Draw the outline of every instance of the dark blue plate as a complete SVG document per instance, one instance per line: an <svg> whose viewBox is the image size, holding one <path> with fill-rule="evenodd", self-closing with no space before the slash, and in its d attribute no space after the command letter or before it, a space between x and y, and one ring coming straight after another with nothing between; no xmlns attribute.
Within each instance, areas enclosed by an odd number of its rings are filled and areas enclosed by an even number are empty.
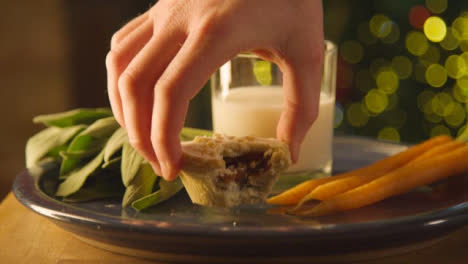
<svg viewBox="0 0 468 264"><path fill-rule="evenodd" d="M434 186L419 189L364 208L322 217L308 218L268 213L270 206L261 204L231 209L208 208L192 204L184 191L161 205L139 213L131 209L122 209L119 199L103 200L74 204L67 204L46 195L43 189L47 187L47 176L40 181L27 170L18 175L14 184L13 191L20 202L37 213L48 217L58 225L91 244L121 253L154 258L167 261L218 262L222 260L234 262L255 258L255 262L270 262L286 260L290 263L332 259L338 255L350 256L350 260L374 258L422 247L467 224L468 220L468 177L460 176ZM354 169L405 149L405 146L355 137L334 137L334 171L344 171Z"/></svg>

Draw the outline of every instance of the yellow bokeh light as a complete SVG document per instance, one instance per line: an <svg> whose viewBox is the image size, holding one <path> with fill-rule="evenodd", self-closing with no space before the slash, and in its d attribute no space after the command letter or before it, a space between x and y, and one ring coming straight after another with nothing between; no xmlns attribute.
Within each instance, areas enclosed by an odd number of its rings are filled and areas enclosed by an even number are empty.
<svg viewBox="0 0 468 264"><path fill-rule="evenodd" d="M394 71L390 70L385 70L380 72L379 72L376 79L377 87L378 89L387 94L393 94L398 88L399 84L399 80L398 76Z"/></svg>
<svg viewBox="0 0 468 264"><path fill-rule="evenodd" d="M426 38L423 33L416 31L412 31L407 34L405 42L406 47L408 51L412 54L416 56L420 56L424 54L428 50L429 46L429 44Z"/></svg>
<svg viewBox="0 0 468 264"><path fill-rule="evenodd" d="M353 64L359 63L362 60L364 52L362 45L358 42L354 40L350 40L343 42L340 47L340 54L346 62Z"/></svg>
<svg viewBox="0 0 468 264"><path fill-rule="evenodd" d="M464 91L468 90L468 76L464 76L458 79L457 80L457 86L459 86L462 91Z"/></svg>
<svg viewBox="0 0 468 264"><path fill-rule="evenodd" d="M446 123L450 126L455 128L460 126L464 123L466 116L465 110L463 106L459 103L454 103L453 106L452 110L448 115L444 116L444 119Z"/></svg>
<svg viewBox="0 0 468 264"><path fill-rule="evenodd" d="M451 55L446 59L445 63L445 67L447 71L448 76L452 78L457 79L461 77L465 74L466 70L465 60L460 56L456 55Z"/></svg>
<svg viewBox="0 0 468 264"><path fill-rule="evenodd" d="M255 61L253 69L257 82L265 86L270 85L272 82L272 67L271 62L267 61L260 60L256 61Z"/></svg>
<svg viewBox="0 0 468 264"><path fill-rule="evenodd" d="M456 38L460 40L468 40L468 18L466 17L459 17L455 19L452 24L453 33Z"/></svg>
<svg viewBox="0 0 468 264"><path fill-rule="evenodd" d="M387 69L391 69L391 65L390 62L383 58L378 58L374 60L373 60L370 65L370 71L373 77L374 78L376 79L378 75L378 73L382 71Z"/></svg>
<svg viewBox="0 0 468 264"><path fill-rule="evenodd" d="M413 75L415 80L421 83L426 83L425 74L427 67L426 67L420 62L414 64Z"/></svg>
<svg viewBox="0 0 468 264"><path fill-rule="evenodd" d="M404 56L397 56L392 59L392 67L395 71L400 79L406 79L410 77L412 73L413 69L413 67L412 63L410 59Z"/></svg>
<svg viewBox="0 0 468 264"><path fill-rule="evenodd" d="M382 128L378 133L377 137L380 141L381 140L396 142L400 142L400 134L396 128L390 127L384 127L386 128Z"/></svg>
<svg viewBox="0 0 468 264"><path fill-rule="evenodd" d="M358 25L357 34L358 40L366 45L371 45L376 43L377 42L377 38L370 32L370 28L369 23L363 22Z"/></svg>
<svg viewBox="0 0 468 264"><path fill-rule="evenodd" d="M419 57L419 61L426 67L428 67L432 64L437 63L439 63L441 57L439 48L433 45L429 45L429 47L425 53L423 55Z"/></svg>
<svg viewBox="0 0 468 264"><path fill-rule="evenodd" d="M431 113L424 113L424 116L426 120L430 122L435 124L440 123L443 119L442 117L434 113L430 112Z"/></svg>
<svg viewBox="0 0 468 264"><path fill-rule="evenodd" d="M442 92L437 94L432 98L431 102L432 112L436 114L443 117L448 116L453 110L455 103L449 93L443 92Z"/></svg>
<svg viewBox="0 0 468 264"><path fill-rule="evenodd" d="M384 38L390 34L392 29L392 22L387 16L380 14L375 14L371 19L369 23L369 26L370 32L379 38Z"/></svg>
<svg viewBox="0 0 468 264"><path fill-rule="evenodd" d="M432 112L432 107L431 109L430 104L427 103L430 102L435 95L435 93L431 91L425 90L417 95L417 105L420 110L424 112ZM428 106L429 104L429 107L426 106Z"/></svg>
<svg viewBox="0 0 468 264"><path fill-rule="evenodd" d="M382 112L387 108L388 104L388 99L387 95L383 92L379 90L375 89L371 89L367 94L364 99L365 105L368 110L373 113L378 114Z"/></svg>
<svg viewBox="0 0 468 264"><path fill-rule="evenodd" d="M433 127L430 132L430 137L434 137L442 135L447 135L451 136L451 132L450 129L443 125L438 125L434 127Z"/></svg>
<svg viewBox="0 0 468 264"><path fill-rule="evenodd" d="M369 119L369 117L363 110L362 112L361 104L359 103L351 103L353 104L349 105L346 111L346 118L349 123L354 127L362 127L366 125Z"/></svg>
<svg viewBox="0 0 468 264"><path fill-rule="evenodd" d="M382 38L382 42L387 44L391 44L395 43L399 40L400 36L400 30L399 26L395 23L392 23L391 26L391 30L389 34L386 37Z"/></svg>
<svg viewBox="0 0 468 264"><path fill-rule="evenodd" d="M455 85L452 90L452 95L455 100L462 103L468 103L468 89L466 89L464 90L457 85Z"/></svg>
<svg viewBox="0 0 468 264"><path fill-rule="evenodd" d="M432 13L439 14L444 12L447 8L448 0L426 0L425 2L426 6Z"/></svg>
<svg viewBox="0 0 468 264"><path fill-rule="evenodd" d="M456 38L455 37L453 33L453 29L450 27L447 28L447 33L445 37L440 43L440 44L445 50L449 50L450 51L454 50L459 46L460 42L460 40Z"/></svg>
<svg viewBox="0 0 468 264"><path fill-rule="evenodd" d="M431 64L427 69L425 73L425 77L428 84L432 86L437 88L441 87L446 83L447 79L447 71L444 67L439 64Z"/></svg>
<svg viewBox="0 0 468 264"><path fill-rule="evenodd" d="M441 42L445 37L447 33L447 28L445 22L441 18L436 16L432 16L427 19L424 24L424 33L427 38L428 39L433 42Z"/></svg>
<svg viewBox="0 0 468 264"><path fill-rule="evenodd" d="M460 49L465 52L468 52L468 40L462 40L459 45Z"/></svg>
<svg viewBox="0 0 468 264"><path fill-rule="evenodd" d="M468 52L465 52L460 55L460 56L463 60L465 64L466 68L465 66L465 70L464 74L467 75L468 75Z"/></svg>
<svg viewBox="0 0 468 264"><path fill-rule="evenodd" d="M375 86L375 82L369 70L365 69L361 69L356 73L355 78L355 83L357 88L362 92L366 93Z"/></svg>

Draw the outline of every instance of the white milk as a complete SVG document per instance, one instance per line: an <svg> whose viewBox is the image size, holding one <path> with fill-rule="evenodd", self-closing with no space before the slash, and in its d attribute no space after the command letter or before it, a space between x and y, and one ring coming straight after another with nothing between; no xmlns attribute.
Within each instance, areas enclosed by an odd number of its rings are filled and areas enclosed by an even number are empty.
<svg viewBox="0 0 468 264"><path fill-rule="evenodd" d="M278 87L267 87L254 86L231 89L227 95L222 98L220 96L214 97L212 102L213 114L213 127L215 132L236 136L244 136L249 135L263 137L276 137L276 127L279 120L282 109L282 89ZM332 159L332 148L334 109L335 98L322 93L320 99L320 105L319 114L317 119L309 130L302 144L299 160L290 170L290 172L299 171L314 171L319 170L330 174Z"/></svg>

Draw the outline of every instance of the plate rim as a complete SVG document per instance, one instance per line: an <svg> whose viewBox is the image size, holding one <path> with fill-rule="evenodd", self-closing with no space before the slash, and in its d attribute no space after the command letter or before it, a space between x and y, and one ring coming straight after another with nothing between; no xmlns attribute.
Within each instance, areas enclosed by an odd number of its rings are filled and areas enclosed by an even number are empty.
<svg viewBox="0 0 468 264"><path fill-rule="evenodd" d="M395 229L402 233L412 233L430 228L435 229L447 228L451 230L455 230L468 224L468 201L444 208L417 214L386 219L356 223L345 223L337 225L329 224L323 224L318 227L306 225L298 225L291 229L287 229L283 227L235 226L223 227L204 224L202 229L192 225L169 223L165 221L127 218L132 222L132 226L124 222L125 218L110 215L85 209L53 199L43 192L27 170L23 170L15 179L13 186L13 192L16 198L25 206L38 214L57 221L92 226L99 225L103 227L126 232L128 231L149 233L153 235L184 235L210 237L251 237L274 238L305 238L316 237L320 239L328 239L331 235L336 236L365 233L367 238L371 234L380 237L389 234L395 234ZM362 137L350 136L341 136L337 138L352 138L360 140ZM365 139L371 141L386 144L387 142ZM393 143L387 143L391 145L400 145Z"/></svg>

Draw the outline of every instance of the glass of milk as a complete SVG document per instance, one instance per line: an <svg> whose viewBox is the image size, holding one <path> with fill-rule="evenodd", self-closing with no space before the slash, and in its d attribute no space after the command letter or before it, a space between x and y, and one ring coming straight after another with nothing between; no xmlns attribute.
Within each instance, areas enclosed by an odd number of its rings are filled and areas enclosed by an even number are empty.
<svg viewBox="0 0 468 264"><path fill-rule="evenodd" d="M252 54L240 54L223 65L212 77L211 81L212 89L212 104L213 126L215 132L235 136L245 136L249 135L261 137L276 137L276 129L283 106L282 74L279 67ZM337 49L333 43L326 41L325 45L323 71L320 100L319 116L307 133L301 147L298 162L291 167L288 172L313 175L318 172L330 175L332 166L332 148L335 96Z"/></svg>

